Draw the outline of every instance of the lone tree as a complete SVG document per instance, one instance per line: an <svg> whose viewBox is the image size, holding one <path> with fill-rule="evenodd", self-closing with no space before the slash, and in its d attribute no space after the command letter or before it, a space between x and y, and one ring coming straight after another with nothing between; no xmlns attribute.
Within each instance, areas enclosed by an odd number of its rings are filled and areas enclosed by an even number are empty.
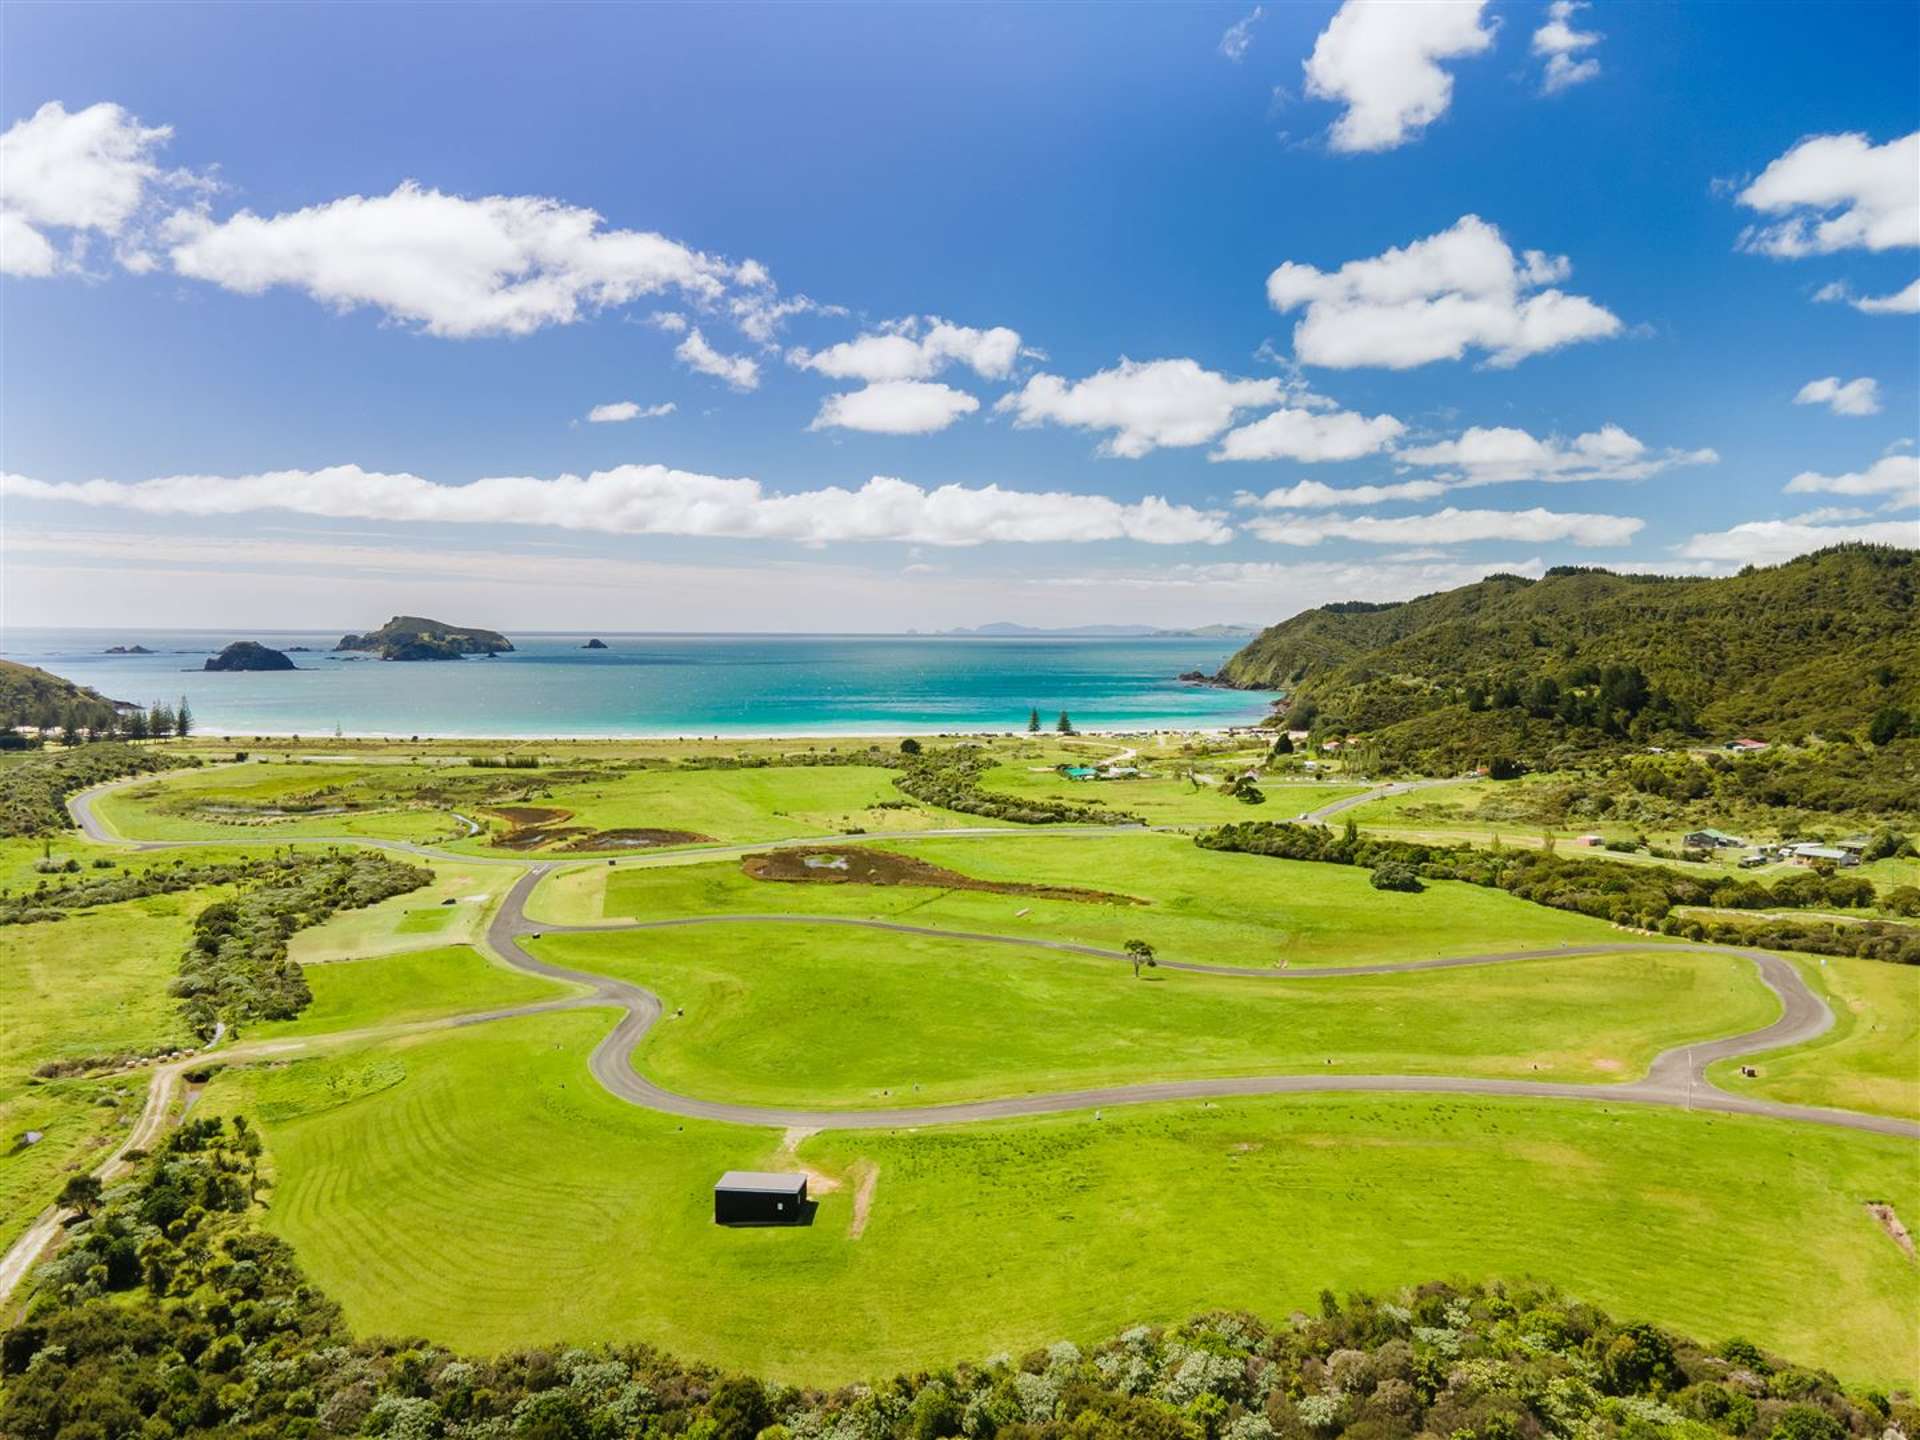
<svg viewBox="0 0 1920 1440"><path fill-rule="evenodd" d="M1070 735L1076 733L1068 713L1063 710L1059 715L1056 725L1056 729L1059 733Z"/></svg>
<svg viewBox="0 0 1920 1440"><path fill-rule="evenodd" d="M1157 968L1157 961L1155 949L1149 942L1138 938L1126 940L1123 947L1132 964L1134 978L1139 979L1143 968Z"/></svg>
<svg viewBox="0 0 1920 1440"><path fill-rule="evenodd" d="M1040 714L1036 706L1030 709L1030 713L1027 725L1028 733L1037 733L1041 731L1042 725Z"/></svg>
<svg viewBox="0 0 1920 1440"><path fill-rule="evenodd" d="M900 742L899 750L903 755L916 756L922 753L922 745L918 740L912 737L907 737Z"/></svg>
<svg viewBox="0 0 1920 1440"><path fill-rule="evenodd" d="M180 738L187 738L191 733L194 722L194 718L190 709L187 698L183 695L179 700L174 716L175 726L175 734Z"/></svg>
<svg viewBox="0 0 1920 1440"><path fill-rule="evenodd" d="M59 1193L57 1203L62 1206L77 1209L84 1216L90 1216L93 1209L100 1201L103 1188L101 1180L93 1174L85 1173L70 1176Z"/></svg>

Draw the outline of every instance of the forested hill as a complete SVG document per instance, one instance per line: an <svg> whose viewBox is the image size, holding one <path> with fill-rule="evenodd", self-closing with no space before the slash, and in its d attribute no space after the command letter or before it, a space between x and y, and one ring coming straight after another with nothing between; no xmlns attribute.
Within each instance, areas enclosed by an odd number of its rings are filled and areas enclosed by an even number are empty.
<svg viewBox="0 0 1920 1440"><path fill-rule="evenodd" d="M114 721L118 704L97 692L41 669L11 661L0 660L0 727L10 731L17 726L53 727L69 722L81 728L109 727Z"/></svg>
<svg viewBox="0 0 1920 1440"><path fill-rule="evenodd" d="M1915 616L1920 550L1850 544L1724 579L1678 578L1561 567L1537 581L1506 575L1398 604L1339 603L1303 613L1263 632L1225 664L1223 680L1292 691L1291 716L1361 732L1437 733L1444 718L1504 710L1573 728L1638 738L1661 733L1796 739L1815 732L1860 732L1888 708L1920 712L1920 633Z"/></svg>

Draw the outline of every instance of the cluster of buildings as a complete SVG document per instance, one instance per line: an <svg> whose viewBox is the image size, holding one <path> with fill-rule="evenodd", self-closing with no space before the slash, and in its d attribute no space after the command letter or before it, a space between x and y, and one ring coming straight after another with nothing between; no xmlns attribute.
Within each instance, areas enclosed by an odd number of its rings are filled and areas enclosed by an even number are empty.
<svg viewBox="0 0 1920 1440"><path fill-rule="evenodd" d="M1756 868L1771 863L1794 863L1809 865L1824 862L1842 868L1857 866L1868 843L1868 837L1855 837L1830 843L1818 842L1782 841L1773 845L1754 845L1741 838L1716 829L1704 828L1686 834L1682 841L1687 848L1704 850L1735 849L1752 850L1738 861L1743 868Z"/></svg>

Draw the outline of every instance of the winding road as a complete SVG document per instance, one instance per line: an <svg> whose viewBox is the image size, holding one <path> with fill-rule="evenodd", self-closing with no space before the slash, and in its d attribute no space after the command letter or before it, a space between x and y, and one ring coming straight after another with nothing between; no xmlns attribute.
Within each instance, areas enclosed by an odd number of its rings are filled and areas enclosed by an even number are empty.
<svg viewBox="0 0 1920 1440"><path fill-rule="evenodd" d="M631 1058L664 1009L658 996L638 984L550 963L529 952L522 942L531 935L614 932L729 923L825 924L1070 952L1130 963L1125 953L1074 943L934 929L891 921L786 915L707 915L594 926L547 926L525 916L526 901L551 867L536 864L513 885L490 923L487 943L501 958L522 971L587 987L595 1001L624 1011L621 1019L590 1055L590 1069L603 1088L632 1104L682 1117L744 1125L828 1129L881 1129L965 1123L1168 1101L1329 1092L1434 1093L1625 1102L1775 1118L1920 1139L1920 1124L1896 1118L1743 1097L1720 1090L1706 1078L1707 1067L1719 1060L1803 1044L1830 1029L1835 1017L1789 962L1766 951L1702 945L1682 948L1738 955L1750 961L1783 1007L1779 1018L1759 1031L1673 1048L1658 1055L1640 1081L1617 1084L1585 1084L1438 1076L1298 1074L1170 1081L928 1106L823 1110L728 1103L682 1096L658 1086L635 1069ZM1256 983L1290 983L1596 954L1646 951L1648 943L1618 942L1436 960L1277 971L1161 961L1161 968L1240 978Z"/></svg>
<svg viewBox="0 0 1920 1440"><path fill-rule="evenodd" d="M854 917L777 914L698 915L581 926L542 924L526 916L526 901L557 863L468 854L411 842L356 836L301 836L305 843L360 845L450 862L515 866L522 871L490 920L486 942L502 961L525 972L578 986L573 996L500 1009L329 1035L230 1044L216 1051L153 1065L145 1107L131 1131L94 1173L111 1180L127 1169L127 1151L152 1144L171 1120L185 1073L210 1063L249 1061L572 1009L614 1008L621 1017L590 1055L589 1070L606 1091L629 1103L679 1117L758 1127L874 1130L958 1124L1140 1104L1332 1092L1466 1095L1654 1105L1809 1123L1920 1140L1920 1122L1739 1096L1714 1087L1705 1072L1716 1061L1795 1046L1816 1038L1834 1024L1833 1014L1788 961L1767 951L1703 945L1673 947L1737 955L1749 961L1782 1005L1780 1018L1760 1030L1662 1051L1641 1079L1624 1084L1586 1084L1419 1075L1296 1074L1155 1082L926 1106L828 1110L735 1104L679 1095L654 1084L634 1068L633 1056L664 1010L660 997L635 983L551 964L524 948L528 936L747 923L853 927L1083 955L1130 963L1125 953L1066 941L940 929ZM1621 942L1395 963L1264 971L1162 959L1160 968L1267 983L1293 983L1646 950L1647 943ZM690 864L775 848L928 838L1147 833L1187 829L1181 826L963 827L858 837L835 835L703 848L619 860L622 866ZM99 795L152 778L139 774L76 793L66 803L74 825L91 840L141 851L249 843L224 840L140 841L120 835L93 809ZM4 1304L61 1230L62 1212L50 1206L0 1259L0 1304ZM1317 823L1372 800L1458 780L1391 783L1331 802L1301 817Z"/></svg>

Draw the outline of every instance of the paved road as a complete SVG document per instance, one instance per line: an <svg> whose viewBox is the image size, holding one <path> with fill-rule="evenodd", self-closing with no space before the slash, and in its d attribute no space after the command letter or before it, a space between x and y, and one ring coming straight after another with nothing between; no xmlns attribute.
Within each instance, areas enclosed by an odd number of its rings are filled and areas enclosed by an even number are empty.
<svg viewBox="0 0 1920 1440"><path fill-rule="evenodd" d="M488 927L488 943L503 959L525 970L585 987L590 1001L621 1008L624 1017L589 1059L594 1076L615 1095L668 1113L755 1125L873 1128L950 1123L1177 1099L1351 1090L1506 1095L1622 1101L1764 1116L1920 1138L1920 1124L1888 1117L1781 1103L1729 1094L1708 1082L1705 1069L1716 1061L1805 1043L1833 1025L1833 1015L1786 960L1764 951L1711 947L1749 959L1782 1004L1782 1017L1758 1032L1663 1051L1640 1081L1614 1086L1495 1080L1471 1077L1303 1075L1170 1082L948 1105L877 1110L823 1111L733 1105L673 1095L644 1079L632 1067L631 1056L662 1010L658 997L636 984L541 962L519 943L528 933L621 927L541 925L524 914L527 898L555 863L468 855L415 844L354 837L308 837L312 843L368 844L437 859L508 864L524 868ZM1645 950L1648 944L1622 943L1413 962L1276 971L1165 961L1167 968L1267 982L1329 979L1583 954ZM630 923L626 928L749 922L851 925L1124 959L1123 954L1068 942L926 929L895 922L784 916L704 916ZM866 836L864 841L1044 834L1064 837L1183 828L1052 826L1048 827L970 827ZM724 845L621 860L622 865L685 865L781 846L855 843L842 834L753 844ZM147 779L139 775L74 795L67 804L75 823L92 839L151 849L206 842L127 842L99 819L91 803L101 792ZM1314 822L1387 795L1457 783L1463 778L1390 783L1331 803L1307 814ZM480 1023L494 1016L484 1014L458 1023Z"/></svg>
<svg viewBox="0 0 1920 1440"><path fill-rule="evenodd" d="M1477 777L1461 776L1391 783L1373 788L1358 795L1345 797L1306 813L1304 819L1311 822L1324 823L1335 815L1379 799L1426 789L1463 783Z"/></svg>
<svg viewBox="0 0 1920 1440"><path fill-rule="evenodd" d="M1706 1079L1706 1067L1719 1060L1802 1044L1830 1028L1834 1016L1787 961L1764 951L1707 947L1747 958L1783 1005L1780 1018L1757 1032L1668 1050L1656 1057L1645 1077L1629 1084L1593 1085L1435 1076L1302 1074L1161 1082L930 1106L836 1111L741 1105L682 1097L653 1084L633 1069L632 1056L663 1010L660 998L636 984L550 964L529 953L520 942L529 934L738 923L839 925L1081 954L1130 963L1125 953L1065 941L930 929L891 921L788 915L693 916L596 926L541 925L525 916L526 900L554 863L466 854L413 843L356 836L311 836L306 843L363 845L449 861L513 865L524 870L489 923L488 944L502 959L527 972L570 983L581 993L561 999L414 1023L326 1035L244 1043L152 1068L147 1101L132 1131L94 1173L111 1180L127 1168L126 1151L151 1145L169 1123L185 1071L210 1063L247 1061L563 1010L611 1006L622 1018L589 1056L590 1071L609 1092L636 1105L683 1117L757 1126L872 1129L954 1124L1158 1102L1336 1092L1480 1095L1659 1105L1808 1122L1920 1140L1920 1124L1887 1117L1746 1098L1721 1091ZM1162 968L1263 982L1301 982L1647 949L1646 943L1623 942L1400 963L1268 971L1162 960ZM66 806L76 826L92 840L145 851L249 841L134 841L117 834L92 808L99 794L150 778L140 774L70 796ZM5 1302L61 1229L61 1212L50 1206L0 1260L0 1305ZM1172 831L1186 827L967 827L858 837L863 841L1046 834L1055 836ZM843 834L624 858L621 865L685 865L783 846L855 843ZM1305 817L1314 822L1387 795L1458 781L1398 782L1327 804Z"/></svg>
<svg viewBox="0 0 1920 1440"><path fill-rule="evenodd" d="M1920 1139L1920 1124L1888 1117L1774 1102L1728 1094L1708 1082L1705 1069L1717 1060L1797 1045L1817 1037L1833 1024L1832 1013L1786 960L1763 951L1699 946L1748 958L1781 1003L1783 1013L1770 1026L1748 1034L1671 1049L1656 1057L1645 1077L1633 1083L1598 1085L1435 1076L1303 1074L1162 1082L931 1106L827 1110L735 1104L680 1096L655 1084L633 1069L632 1056L664 1009L659 997L637 984L549 963L530 953L521 942L530 935L731 923L824 923L1067 951L1126 961L1124 953L1064 942L942 931L894 922L835 917L705 916L607 926L544 926L525 916L525 902L549 867L536 865L512 887L489 926L488 945L516 968L589 987L597 1000L624 1010L622 1020L589 1057L592 1074L612 1094L646 1108L689 1118L758 1126L866 1129L944 1125L1163 1101L1327 1092L1437 1093L1612 1101L1771 1117ZM1645 951L1651 942L1617 943L1429 961L1277 971L1163 962L1169 968L1268 982L1297 982L1586 954Z"/></svg>

